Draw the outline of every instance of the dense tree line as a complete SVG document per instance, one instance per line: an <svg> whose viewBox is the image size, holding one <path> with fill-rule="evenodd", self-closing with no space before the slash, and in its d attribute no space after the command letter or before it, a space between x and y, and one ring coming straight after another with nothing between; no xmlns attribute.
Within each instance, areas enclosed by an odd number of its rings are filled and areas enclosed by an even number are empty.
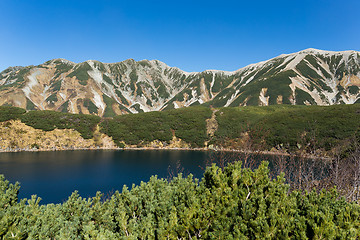
<svg viewBox="0 0 360 240"><path fill-rule="evenodd" d="M290 191L290 186L285 183L284 174L271 178L269 174L269 169L265 161L255 170L242 167L242 163L238 161L223 168L213 165L207 168L201 180L194 179L191 175L184 178L181 174L169 180L159 179L155 176L137 186L133 186L130 191L125 185L121 193L117 192L106 198L100 192L93 198L81 198L76 191L62 204L40 205L40 199L34 196L30 199L18 199L19 184L11 184L1 175L0 180L0 239L7 239L357 239L360 235L360 206L355 202L349 202L339 196L334 189L326 191Z"/></svg>

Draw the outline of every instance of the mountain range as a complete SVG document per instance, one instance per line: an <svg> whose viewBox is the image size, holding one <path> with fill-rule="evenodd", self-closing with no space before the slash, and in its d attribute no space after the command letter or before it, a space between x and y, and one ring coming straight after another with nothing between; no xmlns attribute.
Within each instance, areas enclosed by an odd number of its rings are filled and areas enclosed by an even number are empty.
<svg viewBox="0 0 360 240"><path fill-rule="evenodd" d="M327 105L360 103L360 52L352 51L333 52L314 49L307 49L302 51L290 54L284 54L269 60L249 65L232 72L216 70L208 70L201 72L186 72L157 60L148 60L136 61L130 59L117 63L104 63L92 60L77 64L64 59L57 59L51 60L37 66L17 67L10 67L0 73L0 105L6 105L20 107L29 110L51 110L75 113L94 114L104 117L112 117L120 114L144 112L186 107L201 104L215 107L257 105L263 106L278 104L303 105Z"/></svg>

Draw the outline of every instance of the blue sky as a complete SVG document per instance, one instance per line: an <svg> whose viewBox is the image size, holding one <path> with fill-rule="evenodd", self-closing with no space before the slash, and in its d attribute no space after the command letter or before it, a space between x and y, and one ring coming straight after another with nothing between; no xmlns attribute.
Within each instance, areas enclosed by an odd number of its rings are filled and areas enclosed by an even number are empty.
<svg viewBox="0 0 360 240"><path fill-rule="evenodd" d="M130 58L137 60L148 59L156 59L186 71L202 71L207 69L236 70L249 64L269 59L284 53L292 53L308 48L337 51L348 50L360 50L360 0L340 1L335 0L239 1L205 1L201 0L163 1L113 1L109 0L95 1L60 0L56 1L44 0L0 0L0 71L10 66L37 65L54 58L63 58L76 62L82 62L91 59L106 62L118 62Z"/></svg>

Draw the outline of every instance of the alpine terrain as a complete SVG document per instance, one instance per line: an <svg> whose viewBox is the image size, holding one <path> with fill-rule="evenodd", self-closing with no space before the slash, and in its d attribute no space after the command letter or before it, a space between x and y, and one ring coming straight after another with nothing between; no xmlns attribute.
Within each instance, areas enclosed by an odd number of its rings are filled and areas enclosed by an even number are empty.
<svg viewBox="0 0 360 240"><path fill-rule="evenodd" d="M307 49L296 53L284 54L269 60L250 65L232 72L216 70L208 70L201 72L186 72L174 67L169 67L164 63L157 60L143 60L137 62L131 59L116 63L104 63L91 60L78 64L62 59L54 59L37 66L17 67L10 67L0 73L0 105L6 105L20 107L29 110L52 110L75 113L95 114L104 117L111 117L119 114L145 112L184 107L201 104L210 105L215 107L232 106L286 104L297 105L327 105L360 103L360 52L352 51L335 52L312 49Z"/></svg>

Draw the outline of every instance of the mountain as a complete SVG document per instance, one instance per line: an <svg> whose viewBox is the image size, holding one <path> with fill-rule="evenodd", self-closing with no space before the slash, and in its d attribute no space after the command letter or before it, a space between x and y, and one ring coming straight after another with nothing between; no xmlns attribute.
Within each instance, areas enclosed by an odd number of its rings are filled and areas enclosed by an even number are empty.
<svg viewBox="0 0 360 240"><path fill-rule="evenodd" d="M186 72L174 67L170 67L164 63L157 60L143 60L137 62L131 59L116 63L104 63L92 60L77 64L64 59L54 59L37 66L19 67L11 67L0 73L0 105L8 105L20 107L30 110L52 110L75 113L88 113L106 117L122 114L144 112L184 107L201 104L217 107L228 106L263 105L285 104L298 105L321 105L348 104L360 102L360 53L355 51L332 52L313 49L307 49L296 53L284 54L269 60L249 65L233 72L214 70L208 70L201 72Z"/></svg>

